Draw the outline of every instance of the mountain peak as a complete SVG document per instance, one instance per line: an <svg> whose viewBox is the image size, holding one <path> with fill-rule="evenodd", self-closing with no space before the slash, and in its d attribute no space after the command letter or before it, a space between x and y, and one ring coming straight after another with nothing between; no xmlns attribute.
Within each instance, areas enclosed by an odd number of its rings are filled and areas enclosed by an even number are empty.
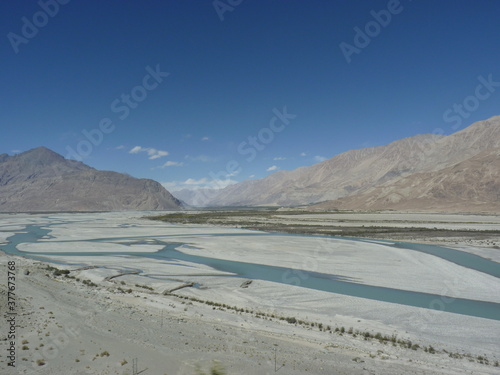
<svg viewBox="0 0 500 375"><path fill-rule="evenodd" d="M41 147L34 148L19 154L16 156L25 158L27 157L31 158L35 158L43 162L49 162L65 160L63 156L55 152L44 146L39 146Z"/></svg>
<svg viewBox="0 0 500 375"><path fill-rule="evenodd" d="M493 185L497 190L498 173L492 170L497 166L498 150L500 150L500 116L494 116L487 120L475 123L451 135L429 134L422 134L397 140L387 145L346 151L318 164L272 174L260 180L244 181L227 187L217 192L205 205L220 206L243 205L247 206L268 205L295 206L327 201L335 201L340 198L357 196L365 199L366 207L371 208L369 203L375 191L380 197L377 208L392 207L394 198L385 193L392 186L394 194L407 194L407 200L416 199L422 194L421 177L427 176L431 190L451 194L447 189L463 190L469 192L472 198L474 191L467 186L472 186L472 179L477 192L477 202L483 200L481 207L486 207L493 200L488 188ZM452 170L449 168L457 165L461 168L480 165L478 159L471 159L485 150L494 150L487 160L482 158L484 173L466 173L459 169ZM344 199L343 209L358 209L353 200ZM451 182L444 187L440 185L440 179ZM432 209L434 202L429 200L426 209Z"/></svg>
<svg viewBox="0 0 500 375"><path fill-rule="evenodd" d="M61 155L45 147L38 147L14 156L0 156L0 182L0 212L70 211L142 210L153 210L182 209L181 203L176 199L156 181L145 179L139 179L115 172L99 171L79 161L67 160Z"/></svg>

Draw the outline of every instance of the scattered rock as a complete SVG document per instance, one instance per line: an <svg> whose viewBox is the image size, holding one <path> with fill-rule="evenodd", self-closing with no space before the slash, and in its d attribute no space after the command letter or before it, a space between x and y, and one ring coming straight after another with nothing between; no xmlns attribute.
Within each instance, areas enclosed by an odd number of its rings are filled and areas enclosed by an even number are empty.
<svg viewBox="0 0 500 375"><path fill-rule="evenodd" d="M241 284L240 287L243 288L248 288L249 286L253 281L254 280L247 280Z"/></svg>

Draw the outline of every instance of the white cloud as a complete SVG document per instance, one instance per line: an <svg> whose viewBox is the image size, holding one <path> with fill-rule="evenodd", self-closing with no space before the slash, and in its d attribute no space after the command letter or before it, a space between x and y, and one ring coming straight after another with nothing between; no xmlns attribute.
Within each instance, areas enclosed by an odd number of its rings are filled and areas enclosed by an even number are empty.
<svg viewBox="0 0 500 375"><path fill-rule="evenodd" d="M268 170L265 171L275 171L279 169L279 167L275 165L272 166L266 169Z"/></svg>
<svg viewBox="0 0 500 375"><path fill-rule="evenodd" d="M158 150L154 148L148 148L139 146L135 146L128 152L131 154L136 154L140 152L146 152L148 155L150 160L154 160L170 154L166 151Z"/></svg>
<svg viewBox="0 0 500 375"><path fill-rule="evenodd" d="M124 145L120 145L114 148L117 150L123 149L126 147Z"/></svg>
<svg viewBox="0 0 500 375"><path fill-rule="evenodd" d="M314 157L315 161L320 162L327 160L327 158L322 156L317 155L317 156Z"/></svg>
<svg viewBox="0 0 500 375"><path fill-rule="evenodd" d="M174 166L179 167L184 165L184 163L182 162L171 161L167 161L161 166L159 167L162 168Z"/></svg>
<svg viewBox="0 0 500 375"><path fill-rule="evenodd" d="M154 149L148 151L149 159L153 160L164 156L167 156L169 153L166 151L154 150Z"/></svg>
<svg viewBox="0 0 500 375"><path fill-rule="evenodd" d="M286 158L284 157L274 157L273 160L278 161L286 160Z"/></svg>
<svg viewBox="0 0 500 375"><path fill-rule="evenodd" d="M183 182L186 185L200 185L205 184L209 181L208 180L207 178L202 178L197 180L195 179L189 178Z"/></svg>
<svg viewBox="0 0 500 375"><path fill-rule="evenodd" d="M256 176L253 174L248 177L250 178L254 178Z"/></svg>
<svg viewBox="0 0 500 375"><path fill-rule="evenodd" d="M201 141L208 141L211 139L209 138L211 137L205 136L201 138Z"/></svg>
<svg viewBox="0 0 500 375"><path fill-rule="evenodd" d="M308 155L304 152L303 152L299 154L301 155L300 156L304 157Z"/></svg>
<svg viewBox="0 0 500 375"><path fill-rule="evenodd" d="M18 154L22 152L23 151L19 150L15 149L17 150L12 150L10 151L14 154Z"/></svg>
<svg viewBox="0 0 500 375"><path fill-rule="evenodd" d="M215 180L214 179L210 180L207 178L193 179L195 178L189 178L183 181L179 181L163 182L162 185L168 190L172 192L182 190L182 189L195 190L206 188L215 189L222 189L230 185L238 183L238 181L233 180L229 178L223 180L219 179Z"/></svg>

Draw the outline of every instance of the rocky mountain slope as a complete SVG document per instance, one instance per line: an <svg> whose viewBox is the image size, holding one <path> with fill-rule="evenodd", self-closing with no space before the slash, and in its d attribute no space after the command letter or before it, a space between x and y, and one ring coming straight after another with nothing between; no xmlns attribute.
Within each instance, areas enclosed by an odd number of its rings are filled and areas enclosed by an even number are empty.
<svg viewBox="0 0 500 375"><path fill-rule="evenodd" d="M160 210L181 209L182 205L179 200L175 198L159 183L148 179L138 179L121 173L106 171L99 171L80 162L69 160L43 146L14 156L0 155L0 212L72 211L146 210Z"/></svg>
<svg viewBox="0 0 500 375"><path fill-rule="evenodd" d="M474 212L480 211L493 212L500 212L500 148L493 148L484 151L472 158L435 172L417 173L394 182L383 184L361 193L311 206L310 209L350 209L373 210L385 209L404 210L430 210L455 212L459 211Z"/></svg>
<svg viewBox="0 0 500 375"><path fill-rule="evenodd" d="M414 202L398 206L418 207L438 201L447 206L457 203L456 200L471 196L468 178L474 177L476 186L474 200L486 207L494 198L488 191L492 180L495 187L498 182L498 175L490 174L496 168L498 155L495 151L500 148L500 115L487 120L475 123L464 129L448 136L429 134L419 135L399 140L383 146L347 151L321 163L291 171L279 171L263 179L242 182L223 189L213 199L207 200L206 205L281 205L285 206L304 205L350 197L341 201L340 208L390 208L394 204L395 194L401 194L401 200ZM489 161L479 172L472 171L483 157ZM425 192L432 192L434 198L424 199ZM466 194L462 193L457 195L457 191L470 191ZM336 205L328 204L323 207L336 207ZM423 187L423 179L427 185ZM449 189L452 185L454 193ZM359 199L353 198L359 195Z"/></svg>

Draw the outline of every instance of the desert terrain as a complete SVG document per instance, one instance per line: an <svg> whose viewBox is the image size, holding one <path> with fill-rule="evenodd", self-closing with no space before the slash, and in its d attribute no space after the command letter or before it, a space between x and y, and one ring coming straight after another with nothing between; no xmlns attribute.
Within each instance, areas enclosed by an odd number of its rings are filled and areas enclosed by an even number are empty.
<svg viewBox="0 0 500 375"><path fill-rule="evenodd" d="M494 262L500 261L498 229L500 218L493 215L462 215L394 213L326 213L288 212L284 210L271 213L211 212L211 223L202 217L208 212L173 214L169 222L148 219L152 212L133 212L88 214L2 214L0 218L1 264L6 275L9 262L16 262L16 368L7 367L8 359L2 355L0 367L14 374L133 374L137 362L137 373L154 374L194 374L220 366L228 374L417 374L498 374L500 320L448 312L454 298L499 304L500 281L497 277L421 252L390 246L385 240L436 243L471 253ZM425 308L315 289L308 286L307 281L315 274L326 275L359 285L435 295L437 309ZM234 266L253 264L275 267L282 280L268 281L265 275L248 278L244 270L239 273L223 270L225 263ZM30 240L12 236L34 227L48 230L39 238ZM349 232L373 240L357 241L348 237L331 237L332 231L345 236ZM7 292L2 290L2 316L6 316ZM7 352L9 342L2 337L2 354ZM18 240L15 255L7 241ZM298 229L305 234L323 233L330 236L297 235ZM204 264L199 259L218 262L216 266Z"/></svg>

